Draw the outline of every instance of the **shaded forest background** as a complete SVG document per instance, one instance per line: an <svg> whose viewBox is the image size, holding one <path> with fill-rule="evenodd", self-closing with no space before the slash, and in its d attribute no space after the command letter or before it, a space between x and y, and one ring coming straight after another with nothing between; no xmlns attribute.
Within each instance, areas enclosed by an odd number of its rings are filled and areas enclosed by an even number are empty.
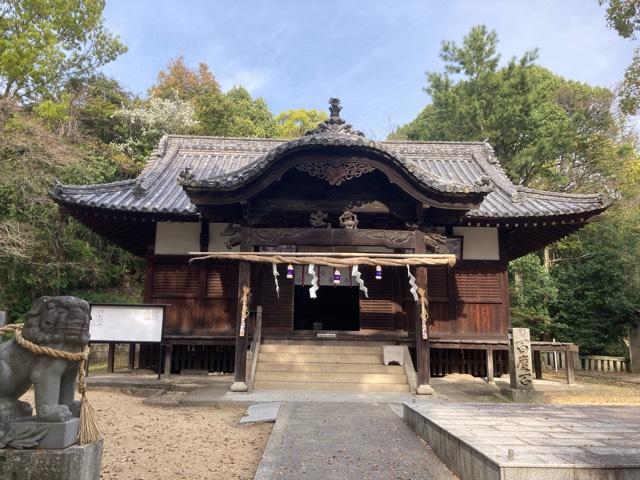
<svg viewBox="0 0 640 480"><path fill-rule="evenodd" d="M208 65L187 66L182 58L170 60L143 97L131 94L126 87L100 73L100 67L127 50L125 46L105 29L102 22L103 0L60 0L55 9L37 0L19 0L0 5L0 309L7 309L13 321L21 318L38 295L74 294L93 301L129 302L142 300L143 261L101 239L73 219L62 216L48 195L56 182L78 184L109 182L136 177L159 139L164 133L252 137L296 138L327 117L324 112L299 108L275 115L262 98L255 98L240 85L223 92ZM531 327L534 337L576 342L584 353L624 354L628 329L640 319L640 172L636 116L640 89L640 55L636 55L617 91L567 80L536 64L537 51L523 52L522 57L502 61L497 34L484 26L476 26L460 42L444 41L441 49L444 71L427 73L425 107L415 120L392 131L389 139L478 141L489 139L510 178L519 185L568 192L599 192L612 198L615 204L595 223L540 252L510 262L512 324ZM624 9L614 0L604 1L603 18L623 36L634 42L640 19L637 9Z"/></svg>

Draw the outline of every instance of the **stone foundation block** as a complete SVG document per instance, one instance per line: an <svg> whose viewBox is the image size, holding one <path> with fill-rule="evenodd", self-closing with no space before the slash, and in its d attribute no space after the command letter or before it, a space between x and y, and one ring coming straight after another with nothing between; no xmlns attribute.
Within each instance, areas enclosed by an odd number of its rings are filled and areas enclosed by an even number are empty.
<svg viewBox="0 0 640 480"><path fill-rule="evenodd" d="M103 442L100 440L91 444L85 445L74 445L64 449L52 450L37 449L31 450L0 449L0 478L15 480L98 480L100 476L100 471L103 447Z"/></svg>

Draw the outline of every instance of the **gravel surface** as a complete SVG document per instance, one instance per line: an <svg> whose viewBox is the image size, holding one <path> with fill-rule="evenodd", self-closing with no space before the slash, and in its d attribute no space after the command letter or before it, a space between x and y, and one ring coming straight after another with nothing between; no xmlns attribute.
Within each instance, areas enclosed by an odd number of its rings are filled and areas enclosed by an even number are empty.
<svg viewBox="0 0 640 480"><path fill-rule="evenodd" d="M221 479L253 479L272 428L272 424L242 425L238 423L247 408L240 406L225 406L221 408L167 408L144 405L142 399L115 392L93 389L87 394L97 412L102 434L105 440L101 476L104 480ZM32 394L24 397L33 403Z"/></svg>

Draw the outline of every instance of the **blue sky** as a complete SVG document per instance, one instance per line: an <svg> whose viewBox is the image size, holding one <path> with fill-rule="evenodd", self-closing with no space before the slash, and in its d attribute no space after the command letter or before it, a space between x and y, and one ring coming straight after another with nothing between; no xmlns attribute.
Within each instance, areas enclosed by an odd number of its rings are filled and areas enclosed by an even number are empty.
<svg viewBox="0 0 640 480"><path fill-rule="evenodd" d="M105 73L116 78L135 93L144 94L169 59L182 55L190 66L206 62L225 90L238 83L265 99L274 113L293 108L316 108L326 110L328 97L340 96L343 106L342 117L372 138L384 138L393 127L410 121L429 101L422 89L425 84L425 72L443 69L438 54L442 39L460 40L471 26L482 23L498 32L503 61L536 47L540 50L538 63L565 77L601 86L614 87L631 61L633 45L607 28L604 9L594 0L479 1L411 0L326 0L315 2L297 0L208 0L108 0L104 14L107 27L127 44L129 51L104 68Z"/></svg>

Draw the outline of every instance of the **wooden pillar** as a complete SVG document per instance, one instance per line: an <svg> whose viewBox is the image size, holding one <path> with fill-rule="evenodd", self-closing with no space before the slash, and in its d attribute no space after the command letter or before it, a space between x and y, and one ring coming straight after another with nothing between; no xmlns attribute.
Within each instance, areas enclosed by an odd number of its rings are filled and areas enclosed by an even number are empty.
<svg viewBox="0 0 640 480"><path fill-rule="evenodd" d="M493 353L493 349L491 348L487 348L486 353L486 365L487 381L490 382L494 382L494 372Z"/></svg>
<svg viewBox="0 0 640 480"><path fill-rule="evenodd" d="M108 345L107 366L107 372L110 373L114 373L115 355L115 344L113 343L109 343Z"/></svg>
<svg viewBox="0 0 640 480"><path fill-rule="evenodd" d="M417 363L417 394L433 394L433 388L429 385L430 381L430 347L428 339L423 339L422 332L421 305L417 302L414 315L415 322L416 357ZM427 283L427 268L423 266L418 266L415 270L416 283L419 289L423 289L428 298ZM424 233L420 231L415 231L415 243L414 252L417 254L422 254L426 252L424 237Z"/></svg>
<svg viewBox="0 0 640 480"><path fill-rule="evenodd" d="M128 368L130 371L134 371L135 369L136 347L136 343L130 343L129 346L128 364Z"/></svg>
<svg viewBox="0 0 640 480"><path fill-rule="evenodd" d="M232 391L241 392L245 392L249 389L246 382L247 358L247 341L248 325L245 325L243 332L242 329L242 295L244 286L250 286L250 276L251 268L250 262L240 261L239 266L238 299L236 317L236 332L235 355L234 382L231 387Z"/></svg>
<svg viewBox="0 0 640 480"><path fill-rule="evenodd" d="M534 351L533 354L533 363L535 375L535 378L539 380L542 379L542 352L540 351Z"/></svg>
<svg viewBox="0 0 640 480"><path fill-rule="evenodd" d="M172 355L172 345L170 344L166 344L168 345L164 345L164 377L166 378L170 378L171 373ZM159 368L160 370L160 365Z"/></svg>
<svg viewBox="0 0 640 480"><path fill-rule="evenodd" d="M566 376L567 384L571 385L575 383L575 373L574 356L570 349L570 346L567 346L565 352L565 362Z"/></svg>

